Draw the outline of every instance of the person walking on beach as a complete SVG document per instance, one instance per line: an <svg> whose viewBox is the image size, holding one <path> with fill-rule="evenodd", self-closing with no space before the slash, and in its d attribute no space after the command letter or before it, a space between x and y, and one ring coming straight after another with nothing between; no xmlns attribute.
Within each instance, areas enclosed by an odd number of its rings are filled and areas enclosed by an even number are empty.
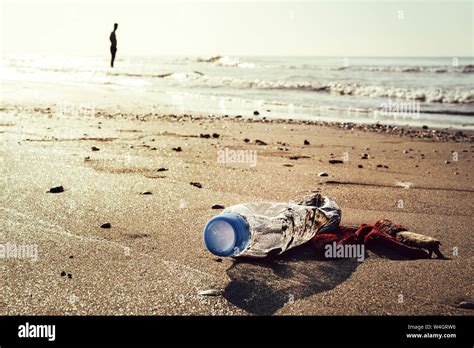
<svg viewBox="0 0 474 348"><path fill-rule="evenodd" d="M118 23L114 23L114 29L112 33L110 34L111 48L110 46L111 56L111 65L112 69L114 67L114 63L115 57L117 50L117 42L116 35L115 33L118 27Z"/></svg>

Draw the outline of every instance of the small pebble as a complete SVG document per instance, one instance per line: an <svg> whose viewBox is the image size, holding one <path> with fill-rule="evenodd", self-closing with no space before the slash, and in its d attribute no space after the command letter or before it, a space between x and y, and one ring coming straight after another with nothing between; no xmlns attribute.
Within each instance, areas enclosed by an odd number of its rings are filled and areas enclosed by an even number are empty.
<svg viewBox="0 0 474 348"><path fill-rule="evenodd" d="M56 186L58 187L54 187L50 188L49 192L52 193L59 193L64 192L64 190L63 186Z"/></svg>
<svg viewBox="0 0 474 348"><path fill-rule="evenodd" d="M260 115L259 111L255 111L252 113L256 116Z"/></svg>
<svg viewBox="0 0 474 348"><path fill-rule="evenodd" d="M245 137L244 142L248 143L250 140L251 139L246 138Z"/></svg>
<svg viewBox="0 0 474 348"><path fill-rule="evenodd" d="M198 182L190 182L190 185L194 186L198 188L202 188L202 184L201 184Z"/></svg>
<svg viewBox="0 0 474 348"><path fill-rule="evenodd" d="M63 277L66 276L66 272L64 271L62 271L60 275Z"/></svg>
<svg viewBox="0 0 474 348"><path fill-rule="evenodd" d="M109 223L105 223L103 224L99 227L106 229L107 229L111 228L111 224Z"/></svg>
<svg viewBox="0 0 474 348"><path fill-rule="evenodd" d="M217 204L215 204L211 206L211 209L224 209L225 207L223 205Z"/></svg>
<svg viewBox="0 0 474 348"><path fill-rule="evenodd" d="M309 141L305 139L304 141L304 145L310 145L310 142Z"/></svg>
<svg viewBox="0 0 474 348"><path fill-rule="evenodd" d="M359 163L358 168L363 168L363 165L360 165Z"/></svg>
<svg viewBox="0 0 474 348"><path fill-rule="evenodd" d="M323 177L327 177L328 175L328 173L324 172L322 172L318 174L318 176Z"/></svg>
<svg viewBox="0 0 474 348"><path fill-rule="evenodd" d="M255 139L255 143L258 145L266 145L268 144L263 141L257 139L256 141Z"/></svg>
<svg viewBox="0 0 474 348"><path fill-rule="evenodd" d="M180 147L176 147L171 149L177 152L181 152L182 150L182 148Z"/></svg>
<svg viewBox="0 0 474 348"><path fill-rule="evenodd" d="M98 151L101 149L95 146L92 146L91 149L93 151Z"/></svg>
<svg viewBox="0 0 474 348"><path fill-rule="evenodd" d="M159 172L168 171L168 169L163 167L159 168L156 170Z"/></svg>

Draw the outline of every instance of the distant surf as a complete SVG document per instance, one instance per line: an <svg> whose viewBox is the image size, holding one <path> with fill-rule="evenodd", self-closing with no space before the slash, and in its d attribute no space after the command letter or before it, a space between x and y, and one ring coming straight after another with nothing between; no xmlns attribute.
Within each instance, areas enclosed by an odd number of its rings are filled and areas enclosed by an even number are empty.
<svg viewBox="0 0 474 348"><path fill-rule="evenodd" d="M474 127L471 118L474 114L474 90L472 80L474 64L473 57L443 58L401 58L395 57L375 58L353 57L236 57L221 55L206 57L118 57L114 70L108 67L106 57L33 56L3 57L0 61L0 80L29 81L102 86L106 88L114 88L139 90L150 100L159 100L168 105L176 105L178 111L196 111L214 114L241 114L257 108L269 109L267 117L294 117L312 119L326 117L329 121L345 114L345 118L352 119L357 114L355 122L370 122L388 103L396 104L413 103L416 114L391 110L384 114L384 121L393 123L426 122L465 127Z"/></svg>

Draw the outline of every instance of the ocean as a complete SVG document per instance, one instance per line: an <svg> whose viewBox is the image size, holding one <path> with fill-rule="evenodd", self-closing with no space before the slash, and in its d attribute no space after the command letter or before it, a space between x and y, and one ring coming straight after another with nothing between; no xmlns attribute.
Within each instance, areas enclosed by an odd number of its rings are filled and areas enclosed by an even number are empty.
<svg viewBox="0 0 474 348"><path fill-rule="evenodd" d="M243 57L225 56L203 57L160 57L120 56L120 50L114 68L109 68L109 57L68 57L35 55L3 57L0 61L0 81L30 81L87 87L102 88L127 97L129 91L140 96L140 103L176 113L183 114L237 115L252 116L258 110L258 117L300 119L365 123L388 123L398 125L428 126L444 128L474 129L474 57L405 58L393 57L374 58L360 57Z"/></svg>

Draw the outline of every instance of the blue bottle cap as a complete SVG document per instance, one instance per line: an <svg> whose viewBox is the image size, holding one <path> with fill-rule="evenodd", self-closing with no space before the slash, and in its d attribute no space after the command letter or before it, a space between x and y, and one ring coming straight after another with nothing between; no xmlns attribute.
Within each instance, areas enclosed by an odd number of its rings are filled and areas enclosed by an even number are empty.
<svg viewBox="0 0 474 348"><path fill-rule="evenodd" d="M224 213L214 217L209 220L204 228L204 241L206 246L211 253L218 256L234 256L239 254L244 250L248 243L250 238L250 234L248 224L244 218L236 214Z"/></svg>

